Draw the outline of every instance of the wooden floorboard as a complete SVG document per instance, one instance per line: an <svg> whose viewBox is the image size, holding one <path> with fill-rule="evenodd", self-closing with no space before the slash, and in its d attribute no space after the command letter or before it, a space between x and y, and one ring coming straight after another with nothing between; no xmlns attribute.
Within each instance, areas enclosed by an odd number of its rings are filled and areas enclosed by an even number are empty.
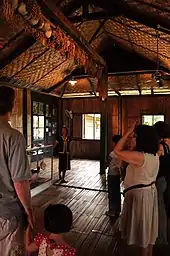
<svg viewBox="0 0 170 256"><path fill-rule="evenodd" d="M72 231L64 236L69 244L76 248L78 256L108 256L139 255L134 252L134 254L130 253L127 248L123 247L113 236L113 228L115 220L109 218L104 214L107 209L107 192L102 192L107 189L106 182L103 182L99 174L99 164L95 161L81 161L75 160L73 170L69 171L67 175L68 184L61 186L59 184L55 185L33 198L33 204L35 211L37 223L37 231L43 231L43 210L48 204L61 203L68 205L73 212L74 219ZM160 255L165 256L170 255L169 249L162 249L155 249L154 256ZM96 191L90 190L93 188L99 189ZM76 176L76 164L77 166L77 175ZM83 188L74 188L77 186ZM75 185L75 187L71 186Z"/></svg>

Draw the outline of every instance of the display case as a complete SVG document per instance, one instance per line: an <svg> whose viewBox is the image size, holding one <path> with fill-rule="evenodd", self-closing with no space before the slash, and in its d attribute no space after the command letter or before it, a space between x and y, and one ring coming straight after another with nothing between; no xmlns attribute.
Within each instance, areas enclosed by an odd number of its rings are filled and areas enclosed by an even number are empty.
<svg viewBox="0 0 170 256"><path fill-rule="evenodd" d="M33 133L32 140L32 146L38 146L41 144L49 144L53 143L56 138L57 128L57 121L56 123L57 117L57 107L55 104L39 102L34 100L32 103L32 124L33 122L32 129L32 135Z"/></svg>
<svg viewBox="0 0 170 256"><path fill-rule="evenodd" d="M34 188L52 179L53 179L53 145L43 145L39 147L35 147L27 149L27 152L30 165L32 174L31 184L31 188Z"/></svg>

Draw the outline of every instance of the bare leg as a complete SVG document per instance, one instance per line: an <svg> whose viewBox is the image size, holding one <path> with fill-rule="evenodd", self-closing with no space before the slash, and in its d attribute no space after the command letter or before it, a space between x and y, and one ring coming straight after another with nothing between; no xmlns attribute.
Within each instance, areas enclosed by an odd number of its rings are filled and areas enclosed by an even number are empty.
<svg viewBox="0 0 170 256"><path fill-rule="evenodd" d="M62 178L61 172L62 173L59 169L59 180L61 180Z"/></svg>
<svg viewBox="0 0 170 256"><path fill-rule="evenodd" d="M65 182L65 177L66 171L65 169L62 173L62 182Z"/></svg>
<svg viewBox="0 0 170 256"><path fill-rule="evenodd" d="M140 248L140 255L143 256L148 256L148 248Z"/></svg>
<svg viewBox="0 0 170 256"><path fill-rule="evenodd" d="M152 256L153 250L153 245L149 245L148 248L148 252L147 256Z"/></svg>

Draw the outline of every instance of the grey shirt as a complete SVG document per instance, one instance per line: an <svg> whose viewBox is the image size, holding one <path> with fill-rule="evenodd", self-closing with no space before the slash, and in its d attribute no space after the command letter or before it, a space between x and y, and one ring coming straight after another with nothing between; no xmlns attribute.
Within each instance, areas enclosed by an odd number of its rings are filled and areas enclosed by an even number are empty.
<svg viewBox="0 0 170 256"><path fill-rule="evenodd" d="M13 216L17 216L21 214L23 210L18 198L17 197L14 186L14 182L19 181L27 180L31 178L31 173L26 152L26 147L24 138L22 134L18 131L12 128L9 124L4 122L0 116L0 217L9 218Z"/></svg>

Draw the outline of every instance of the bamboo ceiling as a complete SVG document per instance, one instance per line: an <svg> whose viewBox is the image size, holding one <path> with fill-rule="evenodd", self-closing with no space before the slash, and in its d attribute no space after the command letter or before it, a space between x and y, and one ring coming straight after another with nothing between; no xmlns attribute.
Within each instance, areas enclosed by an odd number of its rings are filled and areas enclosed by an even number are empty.
<svg viewBox="0 0 170 256"><path fill-rule="evenodd" d="M129 52L142 56L146 59L155 63L155 70L157 67L157 32L156 27L163 24L167 25L165 30L159 30L159 44L158 46L160 67L164 69L164 72L170 72L170 31L166 28L170 28L170 1L143 0L133 1L134 0L123 1L121 14L107 15L108 8L111 8L110 1L104 0L106 2L98 1L97 5L95 0L89 7L89 13L91 18L84 17L81 22L80 18L83 14L83 8L80 1L72 0L60 1L62 0L55 0L56 5L73 23L76 28L97 53L100 53L105 47L107 41L111 40L117 45ZM23 23L16 27L8 26L8 21L4 19L3 13L0 10L0 63L0 80L19 86L41 91L50 91L50 87L54 94L65 96L72 94L86 94L93 96L97 94L97 84L96 79L90 77L79 79L74 86L69 83L70 75L79 65L74 58L62 55L58 49L44 46L40 40L33 38L29 31L24 29ZM164 81L161 89L151 74L134 75L126 76L117 76L109 75L108 88L110 94L121 95L128 94L129 90L133 90L135 95L137 93L146 94L159 92L166 93L170 92L170 81ZM103 13L104 16L97 19L96 13ZM149 20L155 21L155 26L148 23ZM127 6L131 10L127 14ZM77 16L79 20L74 20ZM139 16L134 14L139 13ZM95 18L92 18L93 13ZM111 1L116 3L117 1ZM156 21L160 21L159 24Z"/></svg>

